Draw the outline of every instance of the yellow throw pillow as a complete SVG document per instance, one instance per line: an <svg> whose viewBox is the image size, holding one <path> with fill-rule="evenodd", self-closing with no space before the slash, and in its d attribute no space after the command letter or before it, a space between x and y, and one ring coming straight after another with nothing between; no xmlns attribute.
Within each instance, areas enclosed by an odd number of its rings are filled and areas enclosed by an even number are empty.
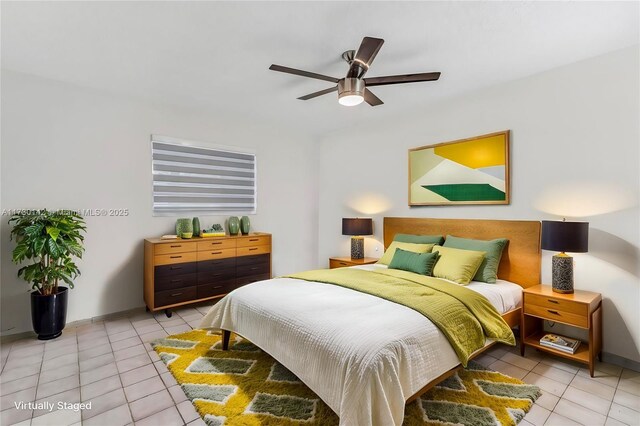
<svg viewBox="0 0 640 426"><path fill-rule="evenodd" d="M440 246L437 245L433 248L433 252L438 252L440 257L433 270L433 276L450 280L463 285L468 284L473 278L481 264L485 256L485 252L479 251L466 250Z"/></svg>
<svg viewBox="0 0 640 426"><path fill-rule="evenodd" d="M389 246L382 257L377 263L387 265L391 262L395 253L396 249L400 248L406 251L410 251L416 253L430 253L435 244L424 244L408 243L393 241Z"/></svg>

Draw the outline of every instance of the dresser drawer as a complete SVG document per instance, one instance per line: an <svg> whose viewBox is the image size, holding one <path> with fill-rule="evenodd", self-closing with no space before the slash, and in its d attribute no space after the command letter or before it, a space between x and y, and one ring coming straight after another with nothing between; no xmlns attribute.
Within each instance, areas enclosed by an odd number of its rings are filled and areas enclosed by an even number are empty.
<svg viewBox="0 0 640 426"><path fill-rule="evenodd" d="M252 236L248 237L238 238L237 243L237 247L247 247L251 246L270 245L271 243L271 237L268 235L261 236Z"/></svg>
<svg viewBox="0 0 640 426"><path fill-rule="evenodd" d="M330 259L329 265L331 270L332 269L346 267L353 266L353 265L347 262Z"/></svg>
<svg viewBox="0 0 640 426"><path fill-rule="evenodd" d="M236 275L239 277L243 277L253 275L257 275L268 274L270 269L269 263L259 263L255 264L251 264L236 267Z"/></svg>
<svg viewBox="0 0 640 426"><path fill-rule="evenodd" d="M237 279L237 285L238 287L244 285L258 281L266 280L271 278L269 273L265 273L267 274L254 275L242 277Z"/></svg>
<svg viewBox="0 0 640 426"><path fill-rule="evenodd" d="M219 259L214 259L203 261L197 263L198 272L203 272L214 271L222 269L235 268L236 266L236 257Z"/></svg>
<svg viewBox="0 0 640 426"><path fill-rule="evenodd" d="M220 239L212 238L205 241L201 241L197 243L197 251L210 251L218 249L236 248L236 241L233 239Z"/></svg>
<svg viewBox="0 0 640 426"><path fill-rule="evenodd" d="M155 246L154 253L155 255L172 254L176 253L193 252L197 250L197 242L176 242L174 243L170 243L158 244Z"/></svg>
<svg viewBox="0 0 640 426"><path fill-rule="evenodd" d="M195 286L187 287L178 289L156 292L154 298L154 304L156 308L163 306L171 305L191 300L196 299L197 291L196 285Z"/></svg>
<svg viewBox="0 0 640 426"><path fill-rule="evenodd" d="M236 248L231 248L229 249L217 249L197 252L197 260L199 261L215 259L221 259L228 258L236 256Z"/></svg>
<svg viewBox="0 0 640 426"><path fill-rule="evenodd" d="M261 245L259 246L255 246L239 247L235 250L237 250L237 256L245 256L262 254L271 253L271 247L267 245Z"/></svg>
<svg viewBox="0 0 640 426"><path fill-rule="evenodd" d="M227 269L222 269L203 272L198 272L197 277L197 284L199 285L213 283L226 280L233 279L236 277L236 268L225 268Z"/></svg>
<svg viewBox="0 0 640 426"><path fill-rule="evenodd" d="M198 274L194 272L190 274L182 275L165 276L161 278L157 278L155 281L155 292L157 292L192 286L196 285L197 283Z"/></svg>
<svg viewBox="0 0 640 426"><path fill-rule="evenodd" d="M194 250L194 252L179 253L173 254L158 255L154 256L154 265L163 265L180 263L191 262L195 262L197 259L197 254Z"/></svg>
<svg viewBox="0 0 640 426"><path fill-rule="evenodd" d="M167 265L155 266L154 271L154 278L156 281L160 278L170 276L183 275L197 272L197 262L187 262L189 263L171 264Z"/></svg>
<svg viewBox="0 0 640 426"><path fill-rule="evenodd" d="M270 254L262 254L256 255L237 257L237 263L236 263L238 267L249 265L253 265L261 263L270 263Z"/></svg>
<svg viewBox="0 0 640 426"><path fill-rule="evenodd" d="M237 287L235 278L231 280L222 282L221 282L202 285L198 285L197 290L197 297L202 298L223 295L228 293L232 291Z"/></svg>
<svg viewBox="0 0 640 426"><path fill-rule="evenodd" d="M557 310L569 313L586 316L588 313L588 305L568 300L550 297L546 297L543 295L524 293L525 304L530 305L534 305L553 310Z"/></svg>
<svg viewBox="0 0 640 426"><path fill-rule="evenodd" d="M548 308L535 305L531 305L525 302L524 307L524 313L546 319L551 321L555 321L573 325L584 328L588 328L588 317L585 315L581 315L569 312L562 311L557 308Z"/></svg>

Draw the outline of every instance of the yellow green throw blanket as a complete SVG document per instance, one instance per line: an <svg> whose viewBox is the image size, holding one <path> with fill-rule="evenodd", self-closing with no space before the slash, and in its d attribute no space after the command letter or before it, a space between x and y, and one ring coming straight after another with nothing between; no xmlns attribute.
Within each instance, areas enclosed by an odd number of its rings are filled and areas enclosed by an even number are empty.
<svg viewBox="0 0 640 426"><path fill-rule="evenodd" d="M408 307L422 314L434 323L446 336L462 364L465 368L472 353L484 346L486 337L511 345L515 345L515 339L511 330L498 312L484 296L470 289L439 279L400 270L389 269L374 271L346 268L316 270L298 273L286 276L290 278L333 284L376 296Z"/></svg>

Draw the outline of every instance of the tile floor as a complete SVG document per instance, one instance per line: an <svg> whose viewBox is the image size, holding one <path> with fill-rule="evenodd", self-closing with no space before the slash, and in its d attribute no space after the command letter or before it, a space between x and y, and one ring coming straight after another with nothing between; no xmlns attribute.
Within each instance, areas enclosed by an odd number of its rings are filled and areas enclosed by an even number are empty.
<svg viewBox="0 0 640 426"><path fill-rule="evenodd" d="M205 425L149 344L151 340L196 328L209 306L200 306L176 311L170 319L162 313L154 314L141 312L131 316L67 328L60 338L47 342L25 339L3 345L0 350L2 366L0 377L1 405L1 425L120 425ZM516 349L499 346L477 359L483 365L539 386L544 392L520 425L526 426L537 425L640 425L640 373L604 363L598 364L596 378L590 378L588 371L580 365L568 363L528 348L526 358L520 357ZM92 410L75 411L71 409L37 410L19 410L14 407L14 401L92 403Z"/></svg>

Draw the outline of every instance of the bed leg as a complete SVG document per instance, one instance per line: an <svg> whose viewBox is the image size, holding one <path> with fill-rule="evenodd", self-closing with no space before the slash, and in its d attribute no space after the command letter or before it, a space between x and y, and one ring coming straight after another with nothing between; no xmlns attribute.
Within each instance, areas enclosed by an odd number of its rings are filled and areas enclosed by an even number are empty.
<svg viewBox="0 0 640 426"><path fill-rule="evenodd" d="M231 332L227 330L222 330L222 350L228 350Z"/></svg>

